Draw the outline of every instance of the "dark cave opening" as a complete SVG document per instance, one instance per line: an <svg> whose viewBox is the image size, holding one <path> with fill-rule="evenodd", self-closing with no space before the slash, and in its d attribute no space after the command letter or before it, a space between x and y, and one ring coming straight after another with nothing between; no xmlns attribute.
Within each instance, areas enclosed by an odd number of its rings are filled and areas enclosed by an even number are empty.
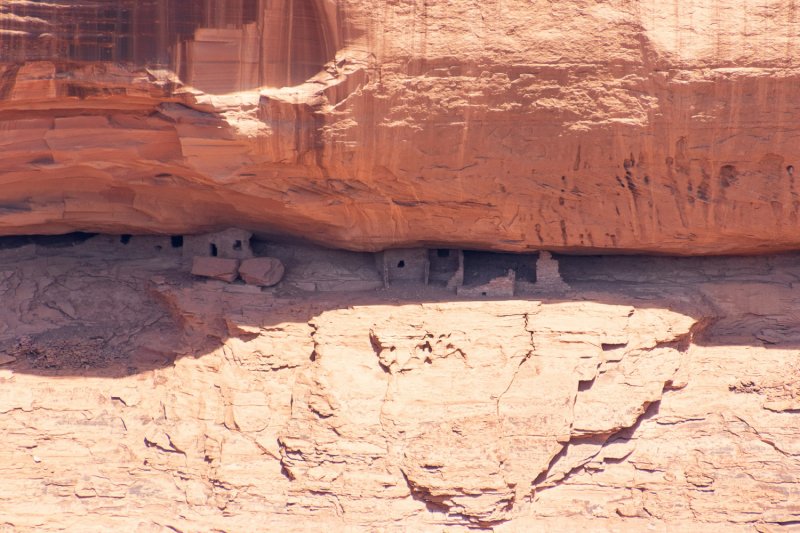
<svg viewBox="0 0 800 533"><path fill-rule="evenodd" d="M509 270L515 270L517 280L536 283L536 262L539 254L521 254L466 250L464 250L464 285L484 285L493 279L506 276Z"/></svg>
<svg viewBox="0 0 800 533"><path fill-rule="evenodd" d="M39 246L46 248L65 248L81 244L98 235L98 233L76 232L57 235L36 235L6 236L0 237L0 250L7 249L14 249L33 244Z"/></svg>

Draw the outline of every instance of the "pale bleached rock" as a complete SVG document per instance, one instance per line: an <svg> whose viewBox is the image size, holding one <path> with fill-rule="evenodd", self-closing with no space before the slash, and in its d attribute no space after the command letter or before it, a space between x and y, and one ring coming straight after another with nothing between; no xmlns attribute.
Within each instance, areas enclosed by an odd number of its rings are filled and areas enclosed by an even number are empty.
<svg viewBox="0 0 800 533"><path fill-rule="evenodd" d="M284 463L295 481L308 490L350 494L345 480L362 478L360 498L375 498L382 491L370 485L373 476L389 474L383 485L398 487L397 473L392 474L389 450L394 449L404 457L398 465L417 497L445 507L450 514L468 521L491 522L505 518L515 503L530 497L536 479L571 436L606 435L634 424L649 403L658 399L664 384L676 370L667 364L665 374L652 378L661 388L655 398L648 396L649 387L639 396L622 393L586 430L572 429L580 376L576 368L584 365L588 380L598 371L604 340L625 338L631 308L619 308L617 320L614 306L574 304L567 311L574 321L567 323L538 302L511 302L482 304L428 304L395 308L359 308L342 313L326 313L317 322L314 336L318 358L302 382L300 404L296 390L289 436L282 441L287 450ZM364 444L345 446L344 464L362 465L345 471L324 464L322 457L328 454L342 455L346 440L358 436ZM357 379L342 358L345 353L360 354L358 391L340 389L336 384ZM671 335L685 335L695 321L674 314ZM342 438L322 447L307 435L318 433L328 441L333 431ZM554 333L544 325L551 321L573 329L573 338L566 332ZM633 359L647 355L662 360L668 355L659 351L650 355L640 348ZM372 454L366 470L363 448L368 440ZM459 324L454 329L451 316L458 316ZM568 352L555 347L560 343L572 350Z"/></svg>
<svg viewBox="0 0 800 533"><path fill-rule="evenodd" d="M0 515L8 531L336 531L547 531L782 531L800 518L796 503L800 478L796 403L800 385L796 347L786 340L763 345L755 335L769 322L776 331L792 330L800 297L783 280L797 270L792 259L770 258L771 272L734 257L719 261L742 278L761 279L758 288L732 282L681 285L673 281L649 282L627 292L575 292L575 300L402 301L379 294L285 296L280 293L230 293L180 273L181 254L113 260L87 247L47 250L47 257L19 260L8 250L0 250L0 343L16 360L0 367ZM47 304L57 301L70 304L76 319ZM86 353L104 355L81 362Z"/></svg>

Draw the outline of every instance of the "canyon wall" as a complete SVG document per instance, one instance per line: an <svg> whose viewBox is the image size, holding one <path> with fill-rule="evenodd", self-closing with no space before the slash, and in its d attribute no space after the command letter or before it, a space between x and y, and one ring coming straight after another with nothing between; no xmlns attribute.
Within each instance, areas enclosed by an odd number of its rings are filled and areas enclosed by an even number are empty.
<svg viewBox="0 0 800 533"><path fill-rule="evenodd" d="M795 0L145 0L15 1L0 2L0 442L0 533L58 532L465 532L619 531L789 533L800 531L800 359L800 253L770 254L800 248L800 198L794 184L800 113L800 34ZM232 248L282 261L284 280L265 288L189 275L193 256L230 253L191 235L232 227L238 230ZM688 256L747 253L753 257L645 257L636 254ZM445 258L457 273L431 268L433 257ZM537 255L491 254L485 250L544 253Z"/></svg>
<svg viewBox="0 0 800 533"><path fill-rule="evenodd" d="M124 531L140 533L354 532L487 533L566 531L796 533L800 519L798 500L800 390L798 254L748 258L593 258L584 263L573 257L564 270L571 291L561 295L526 293L509 299L457 297L443 287L409 285L384 291L294 292L284 285L269 289L192 277L181 270L182 253L165 237L134 237L126 243L100 235L83 244L58 248L34 245L0 252L0 496L0 529L3 533ZM287 262L288 276L315 269L328 252L315 252L314 261Z"/></svg>
<svg viewBox="0 0 800 533"><path fill-rule="evenodd" d="M789 0L756 4L741 0L672 1L375 0L101 1L78 4L64 0L45 4L12 1L0 7L0 233L8 235L84 231L181 234L237 226L268 234L288 234L355 251L415 245L601 253L640 252L679 254L750 253L797 248L800 202L794 183L798 89L797 7Z"/></svg>

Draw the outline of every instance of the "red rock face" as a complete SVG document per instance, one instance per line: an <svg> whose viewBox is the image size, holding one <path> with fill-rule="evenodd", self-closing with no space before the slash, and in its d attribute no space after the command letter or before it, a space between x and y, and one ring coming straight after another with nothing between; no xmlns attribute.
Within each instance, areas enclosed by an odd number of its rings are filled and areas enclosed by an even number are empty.
<svg viewBox="0 0 800 533"><path fill-rule="evenodd" d="M89 3L66 0L44 3L22 2L0 6L0 27L4 30L0 58L4 62L48 61L63 60L86 62L120 62L138 66L169 68L184 82L205 92L214 93L256 89L262 86L297 85L319 72L332 57L333 49L326 40L330 33L316 0L264 2L256 0L211 0L202 2L190 0L102 0Z"/></svg>
<svg viewBox="0 0 800 533"><path fill-rule="evenodd" d="M285 232L334 246L362 250L421 245L572 252L749 253L798 247L800 201L794 182L798 79L794 6L743 13L732 1L686 8L681 2L644 2L633 11L609 4L574 0L558 3L414 2L388 3L341 0L179 3L160 2L30 3L0 5L4 33L0 38L0 234L60 233L77 230L128 233L187 233L237 226L261 232Z"/></svg>

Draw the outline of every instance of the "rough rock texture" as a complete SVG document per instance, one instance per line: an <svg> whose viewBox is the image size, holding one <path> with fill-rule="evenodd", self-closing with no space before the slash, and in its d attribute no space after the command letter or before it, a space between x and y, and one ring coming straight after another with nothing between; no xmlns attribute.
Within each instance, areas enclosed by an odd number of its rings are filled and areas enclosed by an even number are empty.
<svg viewBox="0 0 800 533"><path fill-rule="evenodd" d="M3 532L55 531L238 532L259 531L566 531L791 532L798 528L800 366L797 339L800 266L797 255L721 260L630 258L624 271L615 258L566 261L563 273L573 292L558 300L539 300L519 294L512 300L460 300L444 287L418 285L425 293L382 291L295 295L279 290L247 292L248 286L198 280L180 271L181 255L166 239L135 237L128 244L99 236L73 248L46 248L39 245L0 251L0 349L0 514Z"/></svg>
<svg viewBox="0 0 800 533"><path fill-rule="evenodd" d="M191 273L198 276L208 277L218 279L223 281L232 282L237 279L238 275L239 261L234 259L228 259L216 257L194 257L191 270Z"/></svg>
<svg viewBox="0 0 800 533"><path fill-rule="evenodd" d="M324 0L196 2L196 10L159 1L77 4L62 0L49 3L13 2L0 5L0 232L7 234L58 233L77 229L139 233L183 233L237 226L262 232L281 231L348 249L373 250L421 243L514 250L652 251L683 254L747 252L797 248L800 201L793 177L797 144L798 58L797 5L786 0L754 5L733 0L609 2L605 1Z"/></svg>
<svg viewBox="0 0 800 533"><path fill-rule="evenodd" d="M243 261L239 268L239 274L246 283L254 285L268 287L277 284L283 278L284 272L284 268L279 259L263 257L250 259Z"/></svg>

